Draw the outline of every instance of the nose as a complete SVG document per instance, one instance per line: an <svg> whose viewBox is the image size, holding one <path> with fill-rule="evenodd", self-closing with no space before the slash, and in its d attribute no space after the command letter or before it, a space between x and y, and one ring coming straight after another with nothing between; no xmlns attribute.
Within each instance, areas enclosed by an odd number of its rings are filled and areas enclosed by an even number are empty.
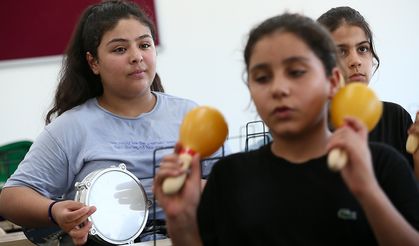
<svg viewBox="0 0 419 246"><path fill-rule="evenodd" d="M347 58L347 63L348 67L352 69L356 69L360 67L362 64L362 62L359 55L354 51L352 53L351 51Z"/></svg>
<svg viewBox="0 0 419 246"><path fill-rule="evenodd" d="M143 61L143 55L141 49L140 49L136 47L132 49L131 50L130 56L129 60L130 58L130 63L132 64L139 63Z"/></svg>
<svg viewBox="0 0 419 246"><path fill-rule="evenodd" d="M273 96L273 97L278 98L289 96L291 91L290 85L289 81L285 78L277 76L272 82L271 87L271 92Z"/></svg>

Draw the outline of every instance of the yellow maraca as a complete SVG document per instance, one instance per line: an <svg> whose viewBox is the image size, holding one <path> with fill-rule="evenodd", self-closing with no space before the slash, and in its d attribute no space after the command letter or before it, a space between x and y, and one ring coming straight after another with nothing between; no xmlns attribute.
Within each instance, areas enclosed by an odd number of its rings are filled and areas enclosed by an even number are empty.
<svg viewBox="0 0 419 246"><path fill-rule="evenodd" d="M351 116L361 120L367 127L370 132L376 125L381 117L383 109L382 103L371 89L365 83L357 82L351 82L340 89L331 101L330 110L331 122L335 128L341 127L344 123L344 117ZM328 157L328 165L331 170L335 171L339 171L346 165L347 159L347 155L343 150L335 148L330 151Z"/></svg>
<svg viewBox="0 0 419 246"><path fill-rule="evenodd" d="M179 158L182 160L182 168L185 170L189 168L192 159L193 153L199 153L202 159L209 156L222 146L227 137L228 131L227 123L221 113L214 108L206 106L199 106L187 113L180 127L179 140L183 148L180 152ZM183 185L187 174L182 174L182 175L165 179L163 183L162 189L165 194L172 194L178 192Z"/></svg>

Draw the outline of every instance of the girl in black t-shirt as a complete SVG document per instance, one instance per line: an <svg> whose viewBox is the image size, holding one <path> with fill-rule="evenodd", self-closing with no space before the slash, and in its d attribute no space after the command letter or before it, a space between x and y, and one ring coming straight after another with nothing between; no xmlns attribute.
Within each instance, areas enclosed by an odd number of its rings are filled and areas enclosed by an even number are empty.
<svg viewBox="0 0 419 246"><path fill-rule="evenodd" d="M191 170L182 170L177 153L164 158L155 179L153 191L160 205L165 211L168 230L174 245L370 245L375 243L394 245L416 245L419 241L419 189L407 162L395 151L382 144L369 144L367 140L368 132L366 126L356 118L345 118L345 126L331 132L328 127L328 103L339 87L339 74L336 47L328 31L311 19L297 14L284 14L267 19L251 31L244 52L248 89L260 116L270 129L273 139L269 145L251 152L234 154L218 162L213 168L201 197L200 188L199 156L195 155L192 161ZM327 170L327 154L329 150L337 147L345 150L348 155L348 163L338 174ZM168 195L162 192L162 183L167 178L186 173L190 173L179 193Z"/></svg>
<svg viewBox="0 0 419 246"><path fill-rule="evenodd" d="M340 55L345 76L346 83L357 82L369 83L374 73L378 68L380 64L380 60L375 50L372 31L365 19L357 10L349 7L337 7L331 9L319 17L317 21L327 28L331 33L334 40L338 48L338 54ZM369 140L381 142L391 145L404 155L414 169L417 179L419 179L419 152L417 149L412 155L406 151L406 145L408 134L413 134L419 137L419 119L412 125L412 119L410 114L401 106L395 103L389 102L383 102L383 114L377 125L369 134ZM416 118L419 118L419 110L418 112Z"/></svg>

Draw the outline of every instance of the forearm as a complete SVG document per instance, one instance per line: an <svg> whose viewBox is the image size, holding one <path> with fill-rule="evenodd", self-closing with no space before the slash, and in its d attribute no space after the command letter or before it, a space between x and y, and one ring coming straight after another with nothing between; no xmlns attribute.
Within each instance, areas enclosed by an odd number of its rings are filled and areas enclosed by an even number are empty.
<svg viewBox="0 0 419 246"><path fill-rule="evenodd" d="M7 219L19 225L26 227L37 227L49 225L52 225L48 218L48 207L51 201L51 200L42 196L38 193L32 189L27 187L9 187L3 189L0 194L0 214Z"/></svg>
<svg viewBox="0 0 419 246"><path fill-rule="evenodd" d="M377 184L370 192L358 198L365 212L369 222L380 245L416 245L419 241L419 234L401 215L392 204L381 188Z"/></svg>
<svg viewBox="0 0 419 246"><path fill-rule="evenodd" d="M168 232L172 242L173 246L186 245L202 246L203 245L200 237L199 232L198 226L195 218L179 216L175 218L167 218L166 221Z"/></svg>

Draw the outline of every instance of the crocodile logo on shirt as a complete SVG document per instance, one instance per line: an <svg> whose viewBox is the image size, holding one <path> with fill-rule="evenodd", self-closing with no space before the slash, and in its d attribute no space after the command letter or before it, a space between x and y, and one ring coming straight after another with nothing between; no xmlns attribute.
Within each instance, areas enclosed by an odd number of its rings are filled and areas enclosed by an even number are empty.
<svg viewBox="0 0 419 246"><path fill-rule="evenodd" d="M355 220L357 219L357 215L356 211L351 211L350 209L342 208L337 211L337 216L339 219L346 220Z"/></svg>

